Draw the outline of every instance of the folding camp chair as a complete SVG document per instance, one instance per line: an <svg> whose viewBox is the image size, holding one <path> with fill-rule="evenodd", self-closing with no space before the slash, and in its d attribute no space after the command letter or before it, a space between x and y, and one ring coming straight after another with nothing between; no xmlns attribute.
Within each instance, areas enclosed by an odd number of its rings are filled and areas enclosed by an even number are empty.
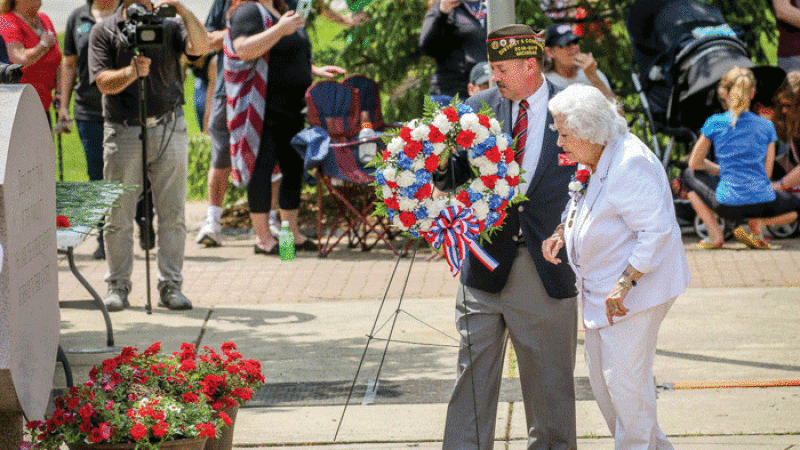
<svg viewBox="0 0 800 450"><path fill-rule="evenodd" d="M318 234L320 238L320 256L325 256L347 235L350 247L361 246L363 251L371 250L377 243L383 241L396 255L398 251L390 241L388 224L379 218L369 216L373 209L376 198L373 187L368 184L374 181L373 171L363 166L358 159L358 147L365 142L374 142L380 152L386 147L379 135L367 141L359 141L357 135L360 130L360 115L361 107L358 89L338 82L325 80L315 83L306 92L308 122L325 130L331 138L325 163L317 167L318 193ZM323 186L331 193L335 201L336 210L334 218L327 225L327 235L323 236L322 230L324 218L323 209Z"/></svg>

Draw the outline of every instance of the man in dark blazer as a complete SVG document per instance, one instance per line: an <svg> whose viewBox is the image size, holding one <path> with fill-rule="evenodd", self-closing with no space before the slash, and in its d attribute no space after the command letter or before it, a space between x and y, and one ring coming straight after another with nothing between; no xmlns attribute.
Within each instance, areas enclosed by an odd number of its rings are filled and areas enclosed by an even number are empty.
<svg viewBox="0 0 800 450"><path fill-rule="evenodd" d="M541 70L543 49L542 38L526 25L508 25L490 33L487 40L489 60L497 86L469 98L466 103L477 112L485 102L489 105L505 131L517 138L518 161L524 172L519 188L529 200L510 206L502 227L483 247L500 265L492 272L470 254L463 268L456 306L456 324L461 336L457 378L448 409L443 445L446 450L491 449L493 445L497 405L507 337L511 339L517 358L529 435L528 449L576 449L575 404L573 375L575 363L577 316L575 276L566 266L549 264L543 258L541 244L559 224L568 198L568 184L576 166L560 164L556 132L550 129L553 119L547 110L547 102L558 89L544 79ZM473 175L464 151L442 162L433 179L441 190L450 190L466 182Z"/></svg>

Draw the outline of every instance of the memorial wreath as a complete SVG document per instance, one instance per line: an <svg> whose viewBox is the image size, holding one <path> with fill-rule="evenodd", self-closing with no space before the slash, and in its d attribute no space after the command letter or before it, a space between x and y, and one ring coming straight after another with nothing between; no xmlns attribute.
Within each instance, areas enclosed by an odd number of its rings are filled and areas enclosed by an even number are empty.
<svg viewBox="0 0 800 450"><path fill-rule="evenodd" d="M491 109L486 104L477 114L467 104L459 103L457 97L442 109L426 98L423 118L413 120L400 130L399 135L390 139L384 152L375 159L377 194L380 201L375 213L387 216L393 226L415 237L422 237L437 250L443 246L452 274L457 274L468 249L492 270L497 264L477 243L478 238L489 238L492 231L501 226L505 217L507 205L525 199L519 192L520 168L515 159L513 142L510 136L502 131L501 125L493 116ZM457 151L465 151L475 176L451 193L435 192L433 177L441 162Z"/></svg>

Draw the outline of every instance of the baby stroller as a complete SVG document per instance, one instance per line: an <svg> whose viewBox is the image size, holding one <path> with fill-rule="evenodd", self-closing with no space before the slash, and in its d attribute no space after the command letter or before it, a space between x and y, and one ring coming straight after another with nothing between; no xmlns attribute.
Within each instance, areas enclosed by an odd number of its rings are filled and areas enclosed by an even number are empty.
<svg viewBox="0 0 800 450"><path fill-rule="evenodd" d="M681 146L688 152L705 120L720 108L716 94L716 85L726 72L736 66L750 68L754 66L745 44L725 21L720 11L714 6L695 0L638 0L631 6L626 24L632 44L634 60L631 65L632 80L642 105L642 114L638 119L645 138L672 178L687 166L679 160L676 149ZM693 227L701 237L705 229L687 199L681 198L679 184L674 181L673 186L677 219L681 227ZM668 146L662 150L658 135L668 136Z"/></svg>

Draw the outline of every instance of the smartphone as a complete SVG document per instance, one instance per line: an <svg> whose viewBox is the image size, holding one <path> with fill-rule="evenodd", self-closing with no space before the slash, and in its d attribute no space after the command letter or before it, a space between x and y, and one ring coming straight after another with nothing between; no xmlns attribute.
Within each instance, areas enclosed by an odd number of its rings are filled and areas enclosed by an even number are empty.
<svg viewBox="0 0 800 450"><path fill-rule="evenodd" d="M297 6L295 10L296 14L301 15L304 17L307 17L309 10L310 12L311 4L311 0L299 0Z"/></svg>

